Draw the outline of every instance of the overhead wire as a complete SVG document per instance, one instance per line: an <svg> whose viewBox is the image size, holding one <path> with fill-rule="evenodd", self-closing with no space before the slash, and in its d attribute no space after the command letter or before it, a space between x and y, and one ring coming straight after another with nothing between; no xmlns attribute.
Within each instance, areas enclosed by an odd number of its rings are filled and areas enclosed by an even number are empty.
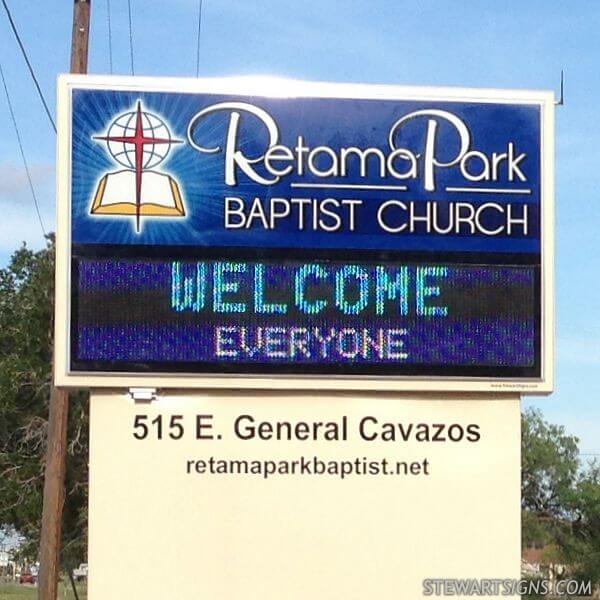
<svg viewBox="0 0 600 600"><path fill-rule="evenodd" d="M112 34L111 11L111 0L106 0L107 18L108 40L109 62L110 74L113 74L113 63L112 40Z"/></svg>
<svg viewBox="0 0 600 600"><path fill-rule="evenodd" d="M202 14L203 0L198 0L198 21L197 36L196 59L196 77L198 77L200 68L200 46L201 34L202 18Z"/></svg>
<svg viewBox="0 0 600 600"><path fill-rule="evenodd" d="M50 111L47 103L26 50L20 36L10 10L7 4L6 0L1 0L9 21L11 27L21 51L42 103L49 120L55 133L57 131L55 122Z"/></svg>
<svg viewBox="0 0 600 600"><path fill-rule="evenodd" d="M47 235L43 220L41 214L38 200L33 183L28 163L26 158L22 141L10 96L3 69L0 63L0 75L2 82L11 118L15 132L20 152L34 204L37 215L44 237Z"/></svg>
<svg viewBox="0 0 600 600"><path fill-rule="evenodd" d="M134 62L134 51L133 36L133 32L132 11L131 0L127 0L128 6L128 11L129 33L130 58L131 75L135 75Z"/></svg>

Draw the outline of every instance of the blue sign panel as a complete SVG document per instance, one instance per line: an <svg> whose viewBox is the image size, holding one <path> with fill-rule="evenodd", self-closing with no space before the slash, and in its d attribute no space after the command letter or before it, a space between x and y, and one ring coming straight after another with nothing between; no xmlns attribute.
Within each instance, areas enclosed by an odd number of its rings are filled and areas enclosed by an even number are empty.
<svg viewBox="0 0 600 600"><path fill-rule="evenodd" d="M540 253L540 106L465 102L429 102L325 98L281 99L208 94L145 93L109 90L73 90L72 205L73 243L86 244L267 247L272 248L362 248L379 250Z"/></svg>
<svg viewBox="0 0 600 600"><path fill-rule="evenodd" d="M542 346L543 102L494 99L369 96L339 97L329 94L275 95L214 90L177 92L118 86L74 86L71 92L70 153L71 295L70 368L73 372L190 373L264 373L410 376L540 378Z"/></svg>

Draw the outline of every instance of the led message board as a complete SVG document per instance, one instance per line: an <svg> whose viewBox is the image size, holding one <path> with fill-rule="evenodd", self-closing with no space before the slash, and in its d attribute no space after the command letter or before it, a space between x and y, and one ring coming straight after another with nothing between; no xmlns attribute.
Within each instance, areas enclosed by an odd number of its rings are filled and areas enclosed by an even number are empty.
<svg viewBox="0 0 600 600"><path fill-rule="evenodd" d="M549 392L552 385L552 179L553 101L550 93L405 88L311 83L265 79L183 80L71 77L60 80L59 194L56 379L61 385L258 386L471 390L494 389Z"/></svg>

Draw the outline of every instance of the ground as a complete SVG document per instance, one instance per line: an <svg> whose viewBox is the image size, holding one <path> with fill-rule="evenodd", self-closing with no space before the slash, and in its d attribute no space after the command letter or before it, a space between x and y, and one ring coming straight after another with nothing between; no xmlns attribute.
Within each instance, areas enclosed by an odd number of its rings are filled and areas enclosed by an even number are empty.
<svg viewBox="0 0 600 600"><path fill-rule="evenodd" d="M37 600L37 595L38 591L36 586L26 585L0 583L0 600ZM71 587L62 582L59 586L58 600L76 600ZM79 595L79 600L85 600L87 597L85 584L78 584L77 588Z"/></svg>

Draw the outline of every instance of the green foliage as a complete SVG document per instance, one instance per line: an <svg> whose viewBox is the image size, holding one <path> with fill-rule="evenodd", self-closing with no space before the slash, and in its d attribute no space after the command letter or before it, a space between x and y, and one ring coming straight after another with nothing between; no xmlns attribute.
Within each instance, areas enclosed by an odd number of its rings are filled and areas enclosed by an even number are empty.
<svg viewBox="0 0 600 600"><path fill-rule="evenodd" d="M534 511L541 516L558 518L562 517L564 508L562 502L565 493L571 489L576 479L579 466L578 438L565 434L564 427L547 423L539 410L530 409L523 413L522 424L522 509Z"/></svg>
<svg viewBox="0 0 600 600"><path fill-rule="evenodd" d="M48 407L51 385L51 365L53 334L54 279L54 244L51 238L46 249L35 253L24 246L14 253L8 266L0 271L0 523L15 527L26 539L25 553L33 558L37 553L41 520ZM87 481L87 406L82 397L72 397L69 424L69 450L64 523L64 558L75 561L81 557L85 546Z"/></svg>
<svg viewBox="0 0 600 600"><path fill-rule="evenodd" d="M522 538L524 547L548 547L552 549L552 561L570 566L573 575L600 584L600 466L596 464L583 469L579 459L578 438L566 434L564 427L550 424L544 420L540 412L534 409L523 412L522 423Z"/></svg>
<svg viewBox="0 0 600 600"><path fill-rule="evenodd" d="M565 507L569 514L569 533L559 538L562 556L567 564L573 565L575 574L582 579L600 583L600 465L596 463L591 465L581 473L575 486L565 496Z"/></svg>
<svg viewBox="0 0 600 600"><path fill-rule="evenodd" d="M563 427L547 423L539 410L529 409L522 414L522 470L521 474L522 510L522 542L525 547L544 547L556 543L557 529L561 527L562 519L565 515L564 498L566 493L571 490L576 480L579 465L578 456L578 438L567 435Z"/></svg>

